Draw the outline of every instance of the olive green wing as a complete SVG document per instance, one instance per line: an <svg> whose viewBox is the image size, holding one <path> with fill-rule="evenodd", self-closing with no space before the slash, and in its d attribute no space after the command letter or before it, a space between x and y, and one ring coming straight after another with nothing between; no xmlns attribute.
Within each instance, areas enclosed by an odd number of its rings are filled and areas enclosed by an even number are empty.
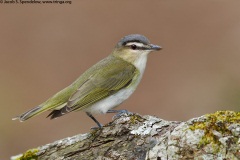
<svg viewBox="0 0 240 160"><path fill-rule="evenodd" d="M77 90L69 99L67 105L68 109L73 110L79 110L83 109L87 106L91 105L107 97L128 86L132 81L137 70L135 66L129 63L122 60L118 60L111 63L109 63L103 66L101 66L101 69L95 71L95 73L93 74L84 82L82 84Z"/></svg>

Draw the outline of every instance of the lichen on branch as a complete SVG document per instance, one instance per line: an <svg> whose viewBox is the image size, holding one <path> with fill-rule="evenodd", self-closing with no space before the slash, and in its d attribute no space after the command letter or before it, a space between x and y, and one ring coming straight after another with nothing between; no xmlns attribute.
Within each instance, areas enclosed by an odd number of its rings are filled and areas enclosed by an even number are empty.
<svg viewBox="0 0 240 160"><path fill-rule="evenodd" d="M138 114L123 114L112 121L101 129L93 130L89 133L66 138L37 148L29 151L19 156L12 157L12 159L24 160L35 159L47 160L58 159L70 160L70 159L93 160L100 160L105 159L112 160L116 159L153 160L159 159L163 160L168 159L228 159L234 160L240 159L240 112L228 111L218 111L218 112L191 119L185 122L173 121L166 121L153 116L142 116Z"/></svg>

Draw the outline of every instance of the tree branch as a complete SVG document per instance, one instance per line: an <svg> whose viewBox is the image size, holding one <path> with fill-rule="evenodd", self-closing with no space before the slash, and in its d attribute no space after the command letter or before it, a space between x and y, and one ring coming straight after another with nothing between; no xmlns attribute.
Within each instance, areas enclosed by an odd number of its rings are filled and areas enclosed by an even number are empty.
<svg viewBox="0 0 240 160"><path fill-rule="evenodd" d="M28 151L21 155L12 157L11 159L24 159L58 160L62 159L67 160L73 159L90 160L110 160L114 159L129 160L141 160L192 159L224 159L228 160L240 159L240 112L226 111L219 111L212 114L207 114L200 117L191 119L186 122L170 121L166 121L153 116L143 116L136 114L123 114L101 129L94 130L86 134L82 134L60 140Z"/></svg>

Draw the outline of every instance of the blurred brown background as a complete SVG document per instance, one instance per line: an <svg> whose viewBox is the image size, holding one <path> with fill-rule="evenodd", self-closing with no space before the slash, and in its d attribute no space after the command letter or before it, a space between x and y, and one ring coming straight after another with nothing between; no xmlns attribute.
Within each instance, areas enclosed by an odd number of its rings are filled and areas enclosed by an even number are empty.
<svg viewBox="0 0 240 160"><path fill-rule="evenodd" d="M109 54L119 39L128 34L139 33L149 38L152 43L161 45L164 49L159 52L152 53L149 57L146 71L140 86L131 98L118 108L125 109L142 114L155 115L164 119L182 121L219 110L239 110L240 102L240 15L240 1L227 1L223 0L197 1L185 0L179 1L165 0L145 1L80 1L74 0L71 5L67 4L36 5L32 4L20 5L16 4L8 5L0 4L0 106L1 110L0 115L1 119L0 124L0 159L8 159L11 155L15 155L24 151L65 137L87 132L96 124L82 112L72 113L56 120L46 119L47 113L38 116L23 123L11 120L11 118L41 103L51 96L71 83L88 68ZM109 123L113 114L95 116L103 124Z"/></svg>

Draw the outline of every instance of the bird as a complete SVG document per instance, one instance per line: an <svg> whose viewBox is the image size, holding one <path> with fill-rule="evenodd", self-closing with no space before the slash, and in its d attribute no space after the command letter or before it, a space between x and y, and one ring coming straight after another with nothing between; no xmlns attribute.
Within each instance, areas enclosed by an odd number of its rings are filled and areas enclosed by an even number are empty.
<svg viewBox="0 0 240 160"><path fill-rule="evenodd" d="M100 129L102 126L93 115L98 114L112 113L118 111L113 109L129 98L136 89L142 78L146 65L149 52L161 50L163 48L157 45L151 44L149 40L145 36L138 34L130 34L120 39L113 50L112 53L88 69L78 78L71 84L62 90L58 92L50 98L41 104L18 116L12 119L22 122L28 119L46 111L51 111L47 117L54 119L62 116L73 111L84 111L96 124Z"/></svg>

